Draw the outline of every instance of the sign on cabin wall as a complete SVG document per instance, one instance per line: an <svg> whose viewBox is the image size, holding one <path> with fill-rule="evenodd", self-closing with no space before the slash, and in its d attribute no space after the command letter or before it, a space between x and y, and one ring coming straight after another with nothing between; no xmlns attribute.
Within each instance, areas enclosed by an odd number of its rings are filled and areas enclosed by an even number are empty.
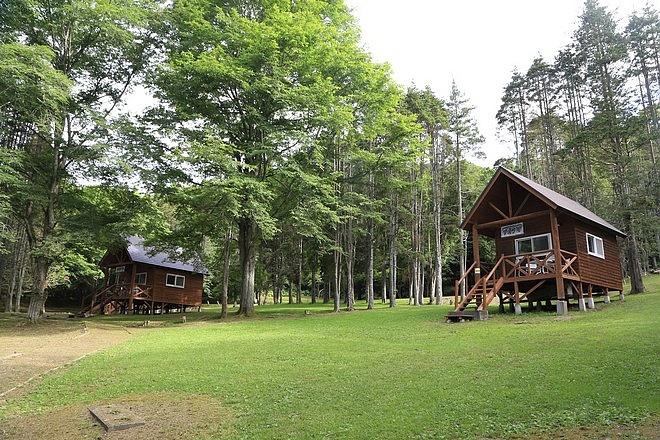
<svg viewBox="0 0 660 440"><path fill-rule="evenodd" d="M516 236L524 234L524 230L523 223L517 223L515 224L503 226L501 228L501 236L502 238Z"/></svg>

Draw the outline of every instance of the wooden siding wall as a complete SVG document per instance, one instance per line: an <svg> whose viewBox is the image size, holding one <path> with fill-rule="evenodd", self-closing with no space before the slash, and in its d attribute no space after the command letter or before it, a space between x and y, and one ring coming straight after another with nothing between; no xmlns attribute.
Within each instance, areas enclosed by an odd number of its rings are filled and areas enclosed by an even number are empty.
<svg viewBox="0 0 660 440"><path fill-rule="evenodd" d="M622 290L622 275L620 261L620 253L618 244L614 235L592 227L583 223L576 223L574 234L577 250L579 266L578 268L582 281L615 290ZM604 247L604 259L588 254L586 238L586 233L589 233L602 239Z"/></svg>
<svg viewBox="0 0 660 440"><path fill-rule="evenodd" d="M550 215L548 211L548 216L543 216L529 220L523 222L524 234L515 237L499 238L496 239L496 250L498 257L503 254L506 255L511 255L515 254L515 240L518 239L530 236L538 235L546 233L550 233Z"/></svg>
<svg viewBox="0 0 660 440"><path fill-rule="evenodd" d="M622 290L622 275L620 263L620 252L616 238L613 234L600 230L566 215L560 215L559 220L561 249L578 255L578 263L576 267L583 281L592 284L614 290ZM497 255L515 255L515 240L521 238L550 232L549 215L523 222L525 231L523 235L503 239L496 238L496 249ZM603 239L605 259L587 254L586 232Z"/></svg>
<svg viewBox="0 0 660 440"><path fill-rule="evenodd" d="M560 241L561 249L573 253L577 253L577 247L575 231L576 223L574 219L570 217L566 216L559 216L558 220L560 231Z"/></svg>
<svg viewBox="0 0 660 440"><path fill-rule="evenodd" d="M201 305L203 288L203 275L167 268L152 266L147 275L147 283L153 287L153 297L155 302L163 302L177 304L193 305L197 306ZM166 286L166 277L168 273L185 276L185 288L172 287Z"/></svg>

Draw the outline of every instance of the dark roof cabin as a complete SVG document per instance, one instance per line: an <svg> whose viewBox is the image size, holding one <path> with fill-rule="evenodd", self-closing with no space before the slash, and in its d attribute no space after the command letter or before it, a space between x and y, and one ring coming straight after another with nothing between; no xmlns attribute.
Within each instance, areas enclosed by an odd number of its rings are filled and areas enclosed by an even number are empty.
<svg viewBox="0 0 660 440"><path fill-rule="evenodd" d="M151 314L164 313L173 310L185 311L188 307L201 307L204 275L208 273L201 263L179 261L162 252L158 253L143 244L143 238L129 236L127 246L118 250L108 250L99 264L105 274L104 286L93 294L89 303L82 313L140 313Z"/></svg>
<svg viewBox="0 0 660 440"><path fill-rule="evenodd" d="M610 290L622 292L622 273L617 237L625 237L624 233L578 203L504 167L500 166L462 223L461 228L472 233L474 262L461 280L456 281L456 309L447 316L448 320L487 319L487 308L495 296L499 297L501 312L506 302L518 314L521 310L520 302L527 301L531 307L536 301L537 308L552 307L552 301L556 302L557 314L567 314L569 300L574 300L582 311L594 307L593 295L603 295L608 303ZM494 239L498 261L489 265L479 259L479 238L484 236ZM465 296L459 301L458 295L464 287ZM477 307L475 311L468 311L469 306Z"/></svg>

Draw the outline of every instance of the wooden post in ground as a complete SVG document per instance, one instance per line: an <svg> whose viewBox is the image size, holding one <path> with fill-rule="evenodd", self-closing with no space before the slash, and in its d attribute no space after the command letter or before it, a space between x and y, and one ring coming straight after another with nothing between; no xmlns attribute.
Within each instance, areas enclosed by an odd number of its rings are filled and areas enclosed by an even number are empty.
<svg viewBox="0 0 660 440"><path fill-rule="evenodd" d="M587 308L592 310L595 309L595 305L593 297L593 286L590 282L588 289L588 295Z"/></svg>
<svg viewBox="0 0 660 440"><path fill-rule="evenodd" d="M475 263L475 271L474 269L475 277L475 285L478 283L481 277L480 259L479 246L479 239L477 227L476 223L472 226L473 250L473 258Z"/></svg>
<svg viewBox="0 0 660 440"><path fill-rule="evenodd" d="M582 311L586 311L586 303L585 303L583 287L581 282L578 282L577 285L578 302L579 310Z"/></svg>
<svg viewBox="0 0 660 440"><path fill-rule="evenodd" d="M561 253L559 231L557 216L555 209L550 209L550 215L551 233L553 250L555 255L556 267L555 276L557 303L557 314L564 315L568 313L568 306L565 297L563 274L563 265Z"/></svg>
<svg viewBox="0 0 660 440"><path fill-rule="evenodd" d="M137 264L133 263L131 266L131 271L128 295L128 299L127 314L134 314L134 290L136 286L135 282L136 272L136 268Z"/></svg>

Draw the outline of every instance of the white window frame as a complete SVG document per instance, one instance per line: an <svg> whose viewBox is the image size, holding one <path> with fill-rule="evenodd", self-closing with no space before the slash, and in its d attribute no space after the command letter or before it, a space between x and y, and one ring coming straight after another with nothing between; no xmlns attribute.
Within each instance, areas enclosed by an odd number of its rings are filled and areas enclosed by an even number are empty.
<svg viewBox="0 0 660 440"><path fill-rule="evenodd" d="M181 288L185 288L185 276L183 275L171 273L167 273L166 276L166 281L165 285L169 287ZM169 278L170 276L174 277L174 283L169 283ZM180 278L182 280L182 284L178 286L177 282Z"/></svg>
<svg viewBox="0 0 660 440"><path fill-rule="evenodd" d="M523 237L516 239L514 244L516 255L520 254L519 247L518 243L524 240L530 240L531 246L532 248L531 253L533 253L550 250L552 249L552 240L551 233L546 233L542 234L538 234L536 235ZM534 238L542 237L546 236L548 239L549 248L545 249L533 249Z"/></svg>
<svg viewBox="0 0 660 440"><path fill-rule="evenodd" d="M586 245L588 254L605 260L604 249L604 242L602 238L586 232ZM592 249L591 240L593 240L593 245L594 249Z"/></svg>
<svg viewBox="0 0 660 440"><path fill-rule="evenodd" d="M147 283L147 272L141 272L135 274L135 284L138 285L146 285ZM143 280L140 279L143 278Z"/></svg>
<svg viewBox="0 0 660 440"><path fill-rule="evenodd" d="M111 284L116 285L122 284L121 283L122 275L121 271L120 273L115 272L111 274Z"/></svg>

